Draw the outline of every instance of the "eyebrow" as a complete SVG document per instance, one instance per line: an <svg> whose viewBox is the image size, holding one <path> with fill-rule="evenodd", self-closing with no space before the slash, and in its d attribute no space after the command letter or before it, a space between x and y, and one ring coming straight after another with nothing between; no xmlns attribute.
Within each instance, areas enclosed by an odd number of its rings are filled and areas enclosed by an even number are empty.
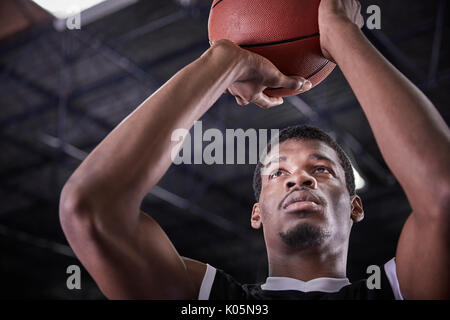
<svg viewBox="0 0 450 320"><path fill-rule="evenodd" d="M320 161L326 161L330 163L334 166L336 166L336 164L334 161L327 157L321 154L315 153L313 154L311 154L307 157L310 159ZM281 156L270 161L264 166L263 166L266 170L271 164L276 163L280 163L284 161L287 161L287 157L283 156Z"/></svg>
<svg viewBox="0 0 450 320"><path fill-rule="evenodd" d="M309 159L321 161L321 160L329 162L333 165L336 166L336 163L334 161L327 157L323 155L315 153L308 156Z"/></svg>
<svg viewBox="0 0 450 320"><path fill-rule="evenodd" d="M287 161L287 157L283 156L276 158L270 161L264 166L263 166L266 170L271 164L275 163L279 163L285 161Z"/></svg>

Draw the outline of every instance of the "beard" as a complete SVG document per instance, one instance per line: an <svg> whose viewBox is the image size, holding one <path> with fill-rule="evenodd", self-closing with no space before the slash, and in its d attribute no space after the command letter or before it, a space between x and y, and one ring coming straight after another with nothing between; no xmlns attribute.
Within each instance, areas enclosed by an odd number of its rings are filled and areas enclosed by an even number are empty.
<svg viewBox="0 0 450 320"><path fill-rule="evenodd" d="M324 243L325 240L330 237L330 233L320 228L308 223L301 223L284 233L280 231L279 235L285 244L293 248L300 249L304 249L319 246Z"/></svg>

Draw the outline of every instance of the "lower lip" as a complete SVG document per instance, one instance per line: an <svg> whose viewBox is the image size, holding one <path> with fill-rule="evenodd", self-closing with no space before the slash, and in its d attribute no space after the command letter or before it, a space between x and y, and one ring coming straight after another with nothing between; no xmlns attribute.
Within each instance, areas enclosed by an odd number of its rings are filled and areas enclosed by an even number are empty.
<svg viewBox="0 0 450 320"><path fill-rule="evenodd" d="M313 202L309 201L299 201L301 202L296 202L292 203L285 208L285 210L288 212L303 211L316 211L319 209L319 205Z"/></svg>

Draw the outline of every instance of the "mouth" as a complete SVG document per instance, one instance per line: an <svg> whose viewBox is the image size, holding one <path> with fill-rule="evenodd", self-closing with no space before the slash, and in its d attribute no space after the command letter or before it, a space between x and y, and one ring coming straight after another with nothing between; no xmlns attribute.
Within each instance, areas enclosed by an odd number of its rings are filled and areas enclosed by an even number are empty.
<svg viewBox="0 0 450 320"><path fill-rule="evenodd" d="M321 205L321 203L319 199L310 192L306 191L293 191L292 194L288 196L283 205L282 208L285 209L295 204L296 207L307 207Z"/></svg>

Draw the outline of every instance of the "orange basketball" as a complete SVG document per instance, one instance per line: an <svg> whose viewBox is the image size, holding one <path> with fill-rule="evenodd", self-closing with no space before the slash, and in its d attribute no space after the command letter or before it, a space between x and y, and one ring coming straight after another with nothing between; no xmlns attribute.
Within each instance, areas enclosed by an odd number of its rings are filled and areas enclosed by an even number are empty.
<svg viewBox="0 0 450 320"><path fill-rule="evenodd" d="M222 39L227 39L246 49L266 57L282 72L287 75L296 75L309 79L314 87L324 80L335 68L335 64L324 58L321 52L320 45L318 22L318 11L320 0L214 0L210 11L208 27L209 41L216 41ZM281 97L299 94L298 92L282 88L273 88L263 91L270 96Z"/></svg>

